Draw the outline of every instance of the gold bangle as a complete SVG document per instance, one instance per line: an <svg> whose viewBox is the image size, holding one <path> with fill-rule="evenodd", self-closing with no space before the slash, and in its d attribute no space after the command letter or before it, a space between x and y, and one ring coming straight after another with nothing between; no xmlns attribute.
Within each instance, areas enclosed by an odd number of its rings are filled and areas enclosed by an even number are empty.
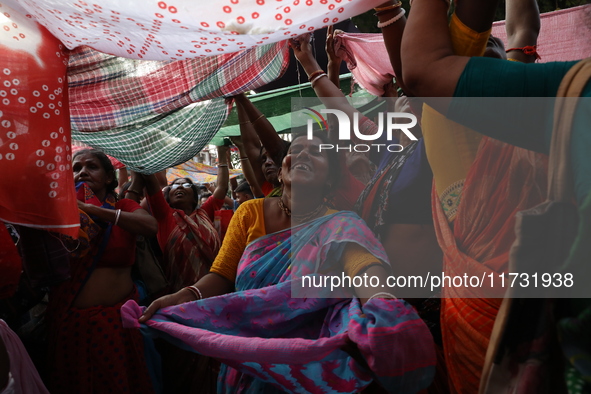
<svg viewBox="0 0 591 394"><path fill-rule="evenodd" d="M314 88L315 83L320 79L323 77L327 77L327 75L326 73L322 73L314 78L314 79L310 81L311 87Z"/></svg>
<svg viewBox="0 0 591 394"><path fill-rule="evenodd" d="M250 121L247 121L243 122L239 122L239 125L243 125L251 123Z"/></svg>
<svg viewBox="0 0 591 394"><path fill-rule="evenodd" d="M378 7L374 8L375 11L379 13L385 11L401 7L402 6L402 2L400 1L397 2L384 7Z"/></svg>
<svg viewBox="0 0 591 394"><path fill-rule="evenodd" d="M253 121L251 123L253 124L257 121L263 117L264 117L264 114L261 114L260 116Z"/></svg>

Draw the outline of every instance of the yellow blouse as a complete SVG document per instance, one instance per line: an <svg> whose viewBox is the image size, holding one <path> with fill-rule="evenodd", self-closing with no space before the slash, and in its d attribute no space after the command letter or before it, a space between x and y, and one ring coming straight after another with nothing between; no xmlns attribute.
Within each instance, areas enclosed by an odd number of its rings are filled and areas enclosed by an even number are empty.
<svg viewBox="0 0 591 394"><path fill-rule="evenodd" d="M460 202L462 188L470 167L474 161L478 150L482 135L466 127L452 121L425 104L423 108L422 125L427 157L432 169L436 191L447 218L450 223L454 221ZM483 56L491 30L482 33L478 33L466 26L454 13L450 22L450 33L455 54L465 56Z"/></svg>

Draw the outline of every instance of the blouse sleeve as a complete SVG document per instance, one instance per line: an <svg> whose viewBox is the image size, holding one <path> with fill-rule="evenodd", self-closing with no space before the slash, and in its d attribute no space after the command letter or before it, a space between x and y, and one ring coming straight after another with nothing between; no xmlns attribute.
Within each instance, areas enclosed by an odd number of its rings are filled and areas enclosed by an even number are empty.
<svg viewBox="0 0 591 394"><path fill-rule="evenodd" d="M363 247L355 243L349 243L346 247L343 256L345 274L351 277L355 276L372 265L381 264L380 260L370 253Z"/></svg>
<svg viewBox="0 0 591 394"><path fill-rule="evenodd" d="M206 201L206 202L202 204L201 209L203 209L207 214L211 221L214 222L215 216L215 211L220 209L223 205L225 200L223 199L218 199L213 196L210 196Z"/></svg>
<svg viewBox="0 0 591 394"><path fill-rule="evenodd" d="M212 265L210 272L216 273L233 282L235 282L239 262L246 247L248 235L247 233L249 225L252 221L252 213L248 204L242 204L233 215L229 225L221 248Z"/></svg>
<svg viewBox="0 0 591 394"><path fill-rule="evenodd" d="M173 210L166 201L162 192L158 192L153 195L147 195L147 200L151 211L153 215L159 223L166 221L169 216L171 215Z"/></svg>

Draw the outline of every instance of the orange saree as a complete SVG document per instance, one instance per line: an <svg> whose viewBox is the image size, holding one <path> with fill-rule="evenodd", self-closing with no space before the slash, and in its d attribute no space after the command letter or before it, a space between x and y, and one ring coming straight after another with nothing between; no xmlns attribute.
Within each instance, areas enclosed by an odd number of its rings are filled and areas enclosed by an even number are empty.
<svg viewBox="0 0 591 394"><path fill-rule="evenodd" d="M547 157L536 153L488 138L483 136L476 158L469 171L461 195L461 200L453 226L449 224L434 187L433 196L434 223L438 239L444 253L444 271L446 275L474 275L480 277L491 274L498 280L498 274L507 271L509 250L515 238L514 231L515 213L533 206L545 200L547 169ZM481 373L492 328L504 291L496 281L490 294L498 298L482 298L481 289L444 287L442 294L441 318L443 341L451 392L472 394L478 392Z"/></svg>

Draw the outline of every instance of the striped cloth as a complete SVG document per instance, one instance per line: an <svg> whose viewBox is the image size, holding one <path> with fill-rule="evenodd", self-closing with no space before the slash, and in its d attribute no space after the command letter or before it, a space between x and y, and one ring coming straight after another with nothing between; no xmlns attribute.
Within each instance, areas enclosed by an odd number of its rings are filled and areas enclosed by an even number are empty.
<svg viewBox="0 0 591 394"><path fill-rule="evenodd" d="M194 157L213 137L225 121L231 108L224 98L260 87L281 76L287 66L289 60L286 41L231 54L171 62L146 61L127 59L101 53L87 47L80 47L71 54L68 72L72 138L99 149L116 158L133 170L145 173L153 173L180 164Z"/></svg>

